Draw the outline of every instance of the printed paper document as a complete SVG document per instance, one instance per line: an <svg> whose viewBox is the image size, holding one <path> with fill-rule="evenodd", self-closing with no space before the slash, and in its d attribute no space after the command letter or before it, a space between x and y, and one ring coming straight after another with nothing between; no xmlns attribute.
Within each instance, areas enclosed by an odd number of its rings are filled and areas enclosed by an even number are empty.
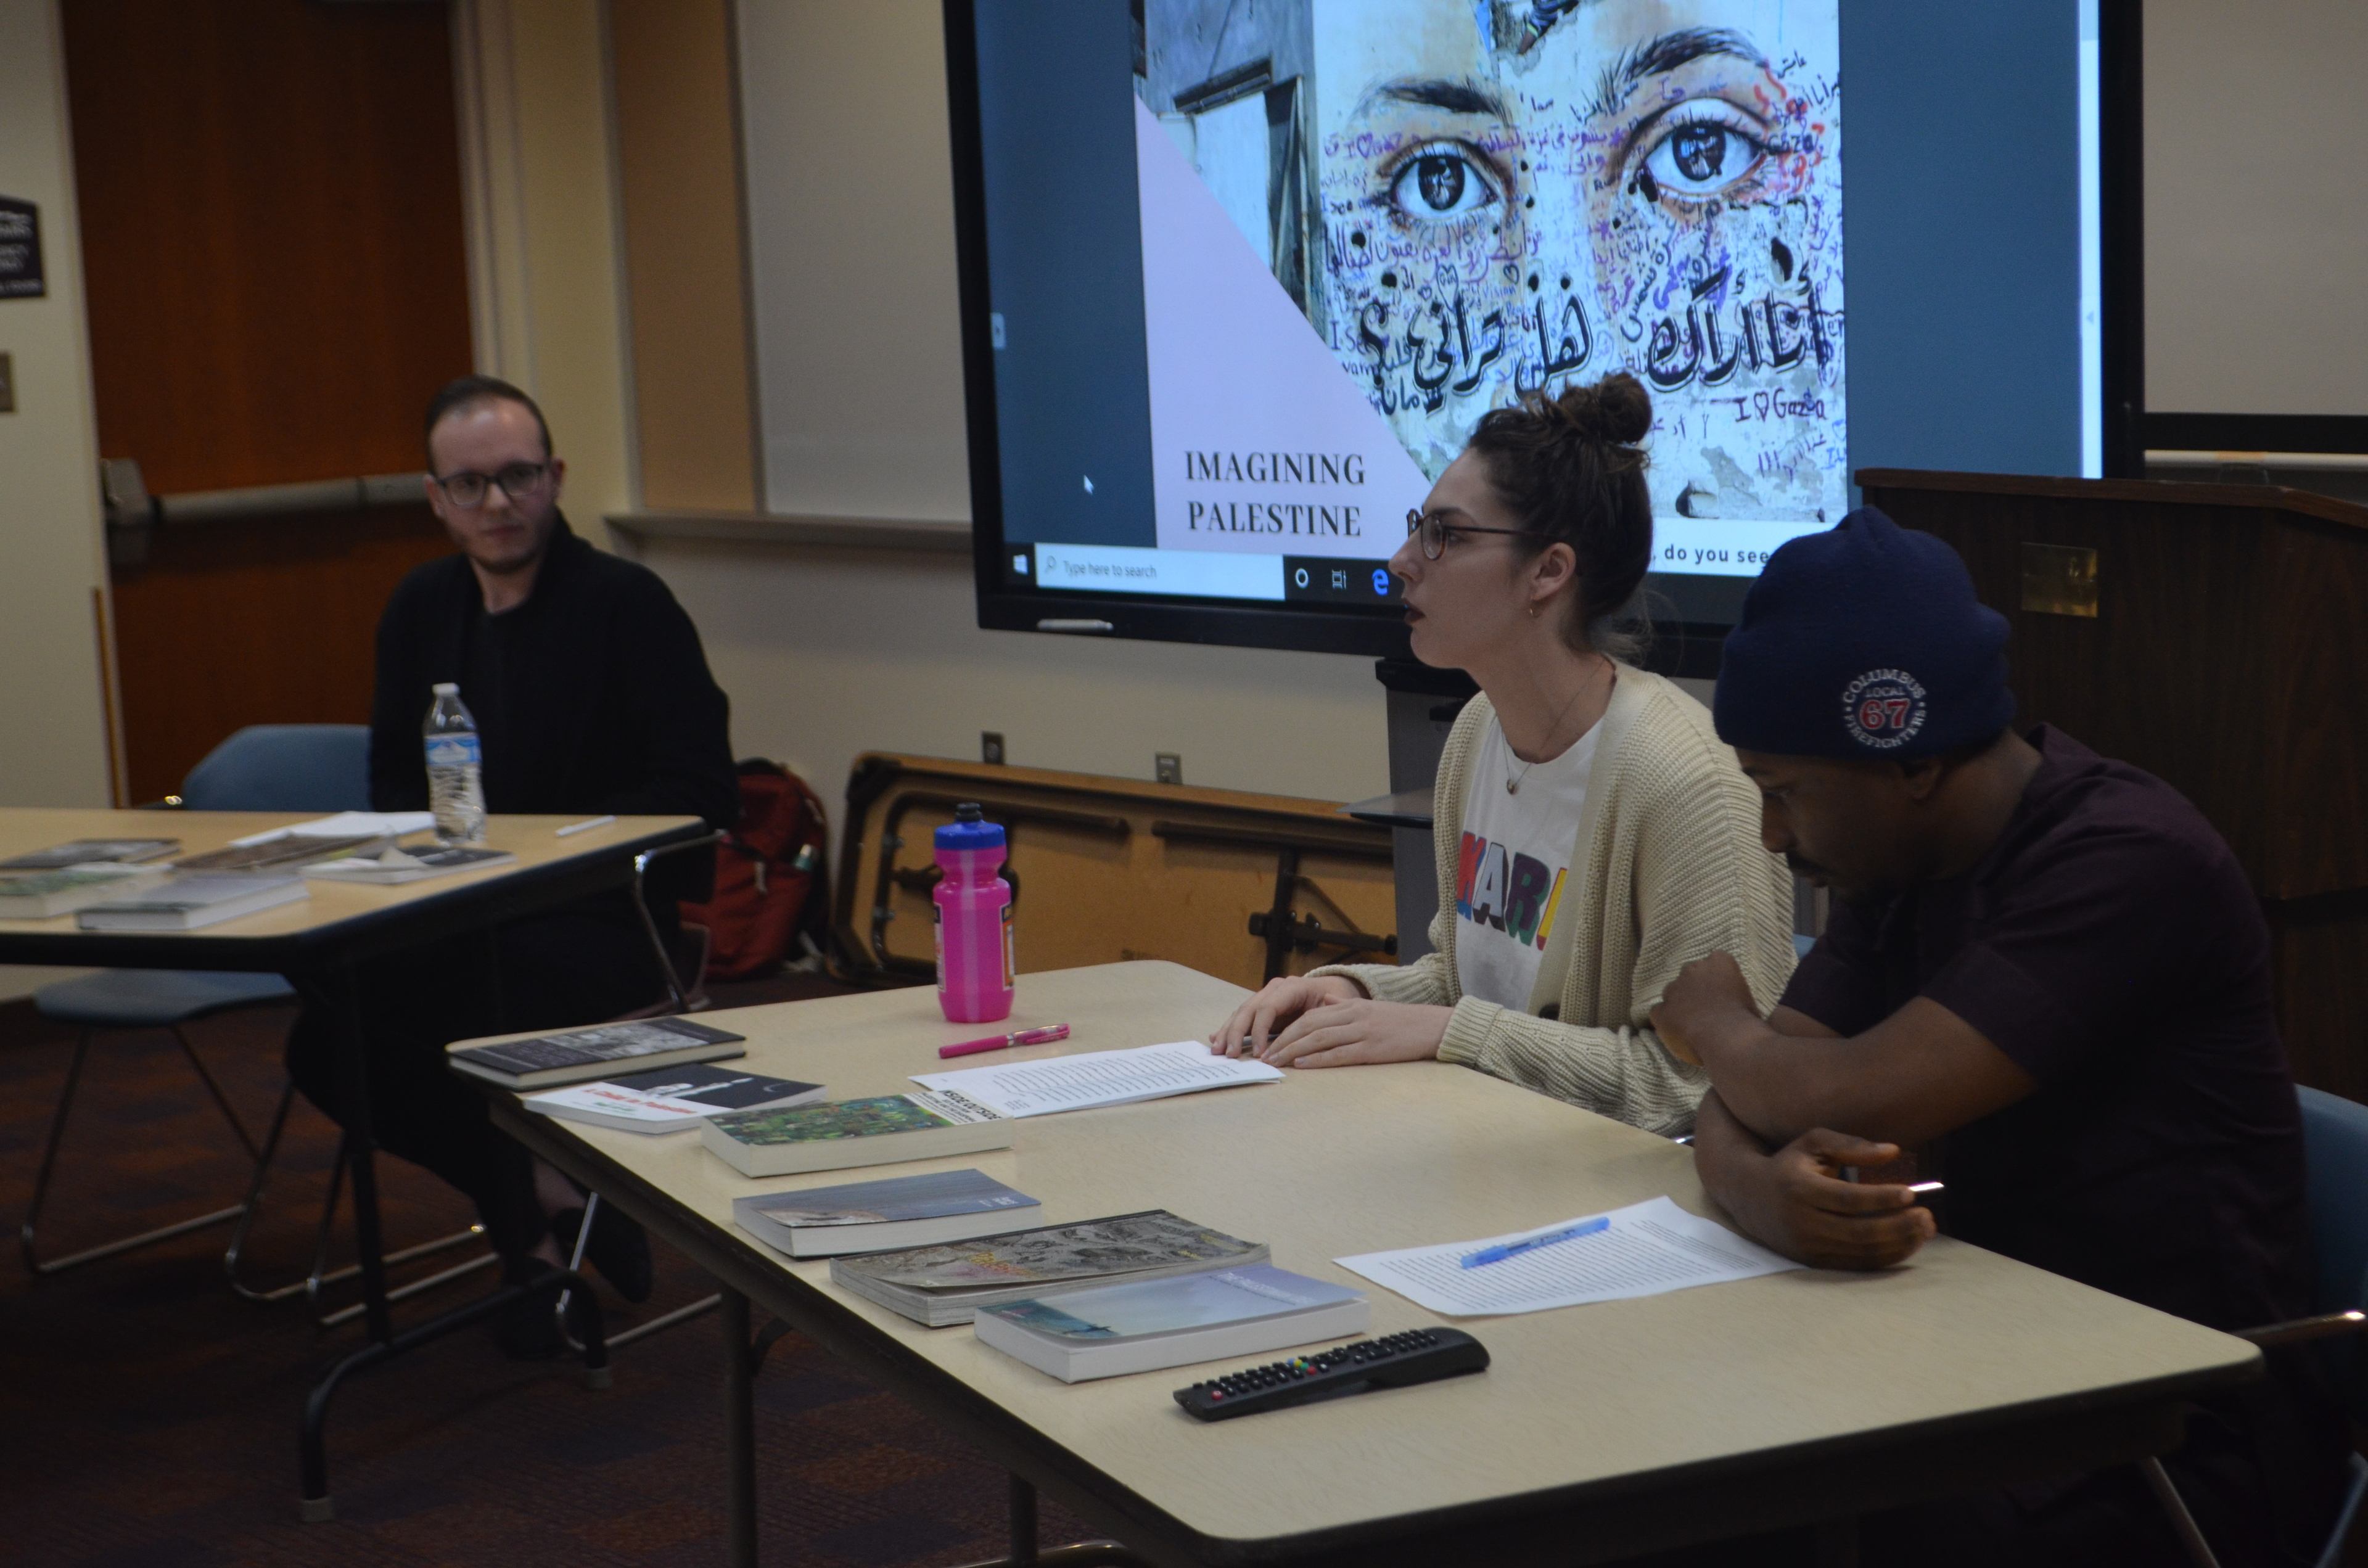
<svg viewBox="0 0 2368 1568"><path fill-rule="evenodd" d="M1471 1316L1516 1313L1656 1294L1802 1267L1708 1220L1692 1215L1664 1197L1609 1212L1609 1229L1520 1253L1496 1263L1465 1269L1460 1260L1486 1247L1517 1242L1571 1225L1571 1219L1514 1233L1459 1243L1338 1258L1337 1263L1444 1316Z"/></svg>
<svg viewBox="0 0 2368 1568"><path fill-rule="evenodd" d="M929 1088L956 1091L1008 1118L1019 1118L1135 1102L1236 1085L1280 1081L1282 1072L1262 1062L1213 1055L1203 1042L1181 1040L1131 1050L1085 1053L956 1071L914 1074L912 1080Z"/></svg>

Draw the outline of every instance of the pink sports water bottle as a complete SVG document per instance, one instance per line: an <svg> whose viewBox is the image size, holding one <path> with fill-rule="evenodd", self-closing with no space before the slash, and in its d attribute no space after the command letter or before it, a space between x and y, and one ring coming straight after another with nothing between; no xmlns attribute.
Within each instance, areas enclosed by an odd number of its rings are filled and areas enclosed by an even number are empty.
<svg viewBox="0 0 2368 1568"><path fill-rule="evenodd" d="M1015 971L1010 924L1012 888L998 873L1007 857L1004 827L983 820L982 808L974 802L958 805L955 823L935 831L934 859L943 875L934 890L938 986L941 1008L948 1020L961 1022L994 1021L1008 1017L1013 1006Z"/></svg>

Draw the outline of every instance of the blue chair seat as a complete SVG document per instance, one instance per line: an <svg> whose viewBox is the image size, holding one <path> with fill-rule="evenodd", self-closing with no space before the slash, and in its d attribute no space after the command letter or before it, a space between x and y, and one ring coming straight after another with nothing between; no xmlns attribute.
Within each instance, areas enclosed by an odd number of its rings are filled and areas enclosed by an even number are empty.
<svg viewBox="0 0 2368 1568"><path fill-rule="evenodd" d="M111 970L44 986L35 993L35 1006L43 1017L88 1026L126 1028L170 1026L226 1008L293 997L294 990L278 973Z"/></svg>

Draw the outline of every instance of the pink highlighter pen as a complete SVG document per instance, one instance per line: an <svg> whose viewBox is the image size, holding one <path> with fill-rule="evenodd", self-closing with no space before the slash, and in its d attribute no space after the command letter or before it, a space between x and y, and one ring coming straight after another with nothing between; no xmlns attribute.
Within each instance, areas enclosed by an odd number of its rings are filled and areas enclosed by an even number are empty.
<svg viewBox="0 0 2368 1568"><path fill-rule="evenodd" d="M1003 1035L994 1036L939 1047L939 1054L941 1060L1010 1048L1052 1042L1067 1038L1070 1031L1066 1024L1057 1024Z"/></svg>

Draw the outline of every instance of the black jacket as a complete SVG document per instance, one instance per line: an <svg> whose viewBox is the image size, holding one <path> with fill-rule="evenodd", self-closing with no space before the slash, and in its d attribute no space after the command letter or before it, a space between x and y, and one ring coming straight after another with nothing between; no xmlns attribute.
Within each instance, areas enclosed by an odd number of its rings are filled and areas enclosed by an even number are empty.
<svg viewBox="0 0 2368 1568"><path fill-rule="evenodd" d="M421 731L438 682L456 681L480 729L486 810L495 813L698 815L716 827L731 827L738 816L737 785L728 735L728 702L708 670L697 631L660 578L640 564L598 551L574 534L561 517L529 598L498 617L485 614L478 583L465 556L455 555L417 567L393 591L378 629L370 763L372 805L380 811L425 810L429 804Z"/></svg>

